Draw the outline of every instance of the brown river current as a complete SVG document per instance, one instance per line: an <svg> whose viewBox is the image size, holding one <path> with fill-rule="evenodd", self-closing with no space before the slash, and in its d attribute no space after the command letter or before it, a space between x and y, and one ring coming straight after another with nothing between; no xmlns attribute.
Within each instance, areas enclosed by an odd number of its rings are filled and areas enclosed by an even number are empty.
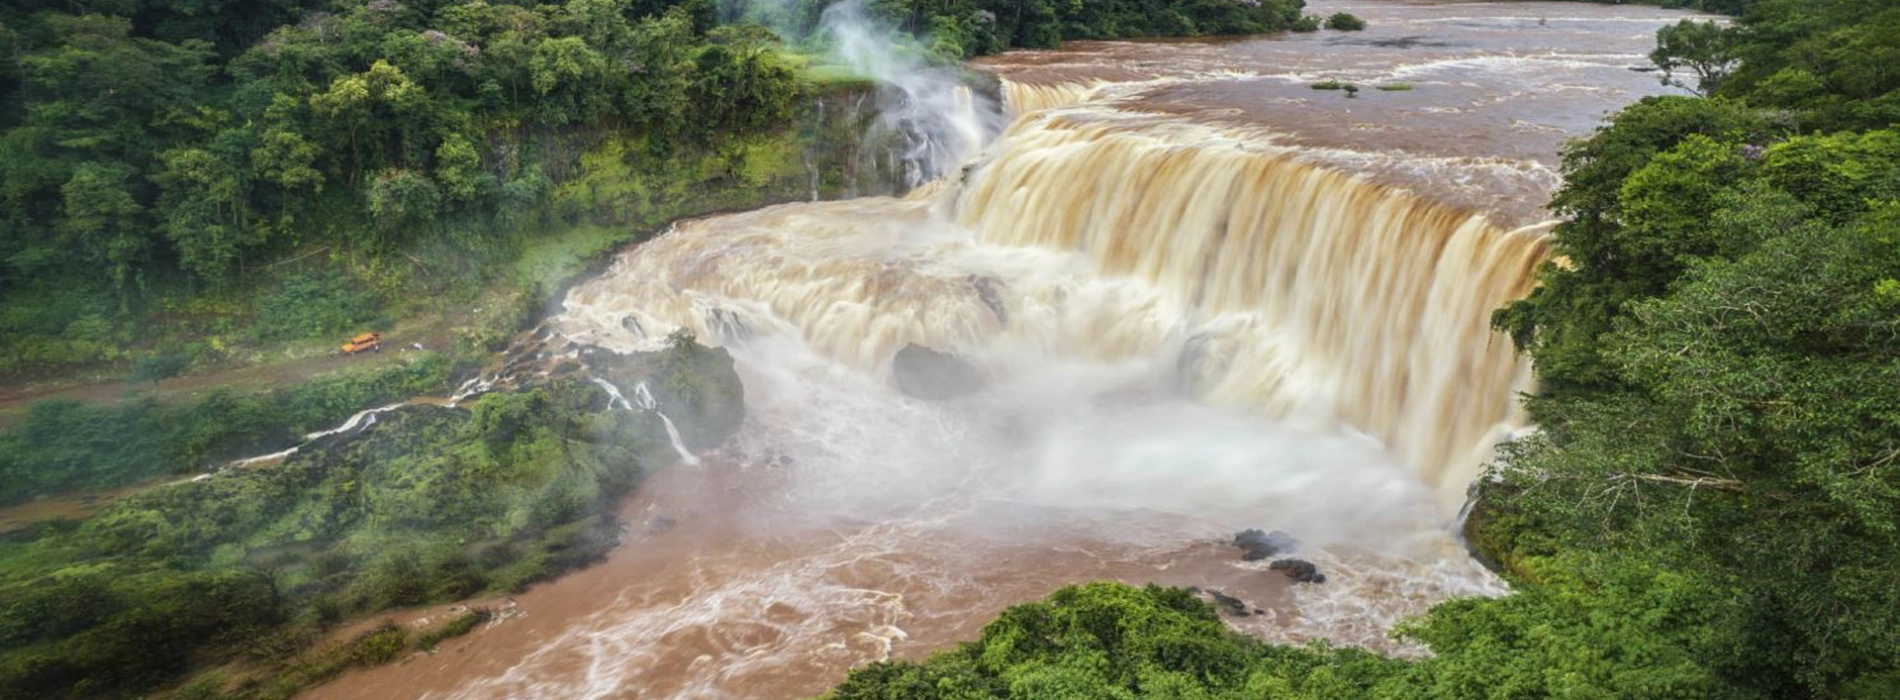
<svg viewBox="0 0 1900 700"><path fill-rule="evenodd" d="M978 64L1003 77L1009 126L948 177L906 197L788 205L695 221L621 255L606 273L573 289L550 328L568 341L622 351L651 347L680 326L733 352L746 387L748 422L732 445L656 474L625 507L630 530L607 562L521 594L509 616L432 654L348 676L308 694L314 698L806 698L822 692L852 667L887 657L919 658L971 636L1000 609L1077 581L1108 579L1219 589L1265 611L1234 626L1276 640L1328 639L1401 655L1423 651L1386 638L1391 624L1450 596L1505 594L1503 585L1468 557L1453 535L1455 515L1492 444L1525 427L1513 397L1531 388L1528 369L1487 323L1491 309L1526 292L1546 251L1543 203L1556 185L1556 152L1626 102L1665 91L1642 67L1656 29L1684 15L1650 8L1572 3L1312 2L1309 12L1360 14L1370 30L1198 41L1076 43L1061 51L1011 53ZM891 390L892 356L911 343L959 354L986 376L984 390L946 402L923 402ZM1240 527L1287 530L1329 581L1299 586L1223 544ZM1360 84L1358 98L1308 87L1327 78Z"/></svg>

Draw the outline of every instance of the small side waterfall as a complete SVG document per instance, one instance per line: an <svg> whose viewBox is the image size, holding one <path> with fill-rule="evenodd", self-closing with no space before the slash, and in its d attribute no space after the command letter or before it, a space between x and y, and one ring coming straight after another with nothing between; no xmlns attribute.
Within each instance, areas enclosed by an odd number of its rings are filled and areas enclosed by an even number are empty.
<svg viewBox="0 0 1900 700"><path fill-rule="evenodd" d="M356 413L334 428L309 433L304 436L298 445L273 453L234 460L225 464L226 468L243 468L279 462L298 452L304 445L321 438L352 432L375 424L379 415L409 405L408 401L365 410Z"/></svg>
<svg viewBox="0 0 1900 700"><path fill-rule="evenodd" d="M697 465L701 462L685 445L681 435L674 423L664 412L659 410L658 403L644 381L636 385L634 399L630 402L619 388L611 382L599 377L591 379L609 393L611 407L616 405L629 411L640 410L652 412L661 420L672 446L683 462L689 465Z"/></svg>

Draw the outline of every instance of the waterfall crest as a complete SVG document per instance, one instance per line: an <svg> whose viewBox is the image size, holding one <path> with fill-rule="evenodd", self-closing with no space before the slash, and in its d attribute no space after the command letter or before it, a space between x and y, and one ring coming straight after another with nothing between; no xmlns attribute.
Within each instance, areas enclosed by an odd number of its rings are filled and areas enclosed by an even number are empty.
<svg viewBox="0 0 1900 700"><path fill-rule="evenodd" d="M1013 118L1046 110L1080 105L1089 102L1097 87L1091 84L1065 83L1040 84L1003 81L1004 106Z"/></svg>

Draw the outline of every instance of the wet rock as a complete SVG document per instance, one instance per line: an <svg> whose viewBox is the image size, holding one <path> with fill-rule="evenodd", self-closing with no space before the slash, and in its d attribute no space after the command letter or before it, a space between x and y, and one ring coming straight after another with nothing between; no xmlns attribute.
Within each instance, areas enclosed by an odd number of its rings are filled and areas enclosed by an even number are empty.
<svg viewBox="0 0 1900 700"><path fill-rule="evenodd" d="M1250 607L1244 601L1215 590L1208 590L1218 608L1223 612L1231 616L1244 617L1251 614Z"/></svg>
<svg viewBox="0 0 1900 700"><path fill-rule="evenodd" d="M677 521L672 518L664 516L653 516L648 519L646 523L646 534L651 535L657 535L662 534L672 529L677 526Z"/></svg>
<svg viewBox="0 0 1900 700"><path fill-rule="evenodd" d="M1002 298L1000 280L992 277L981 277L972 274L969 278L979 298L992 313L1001 325L1008 326L1010 317L1007 307Z"/></svg>
<svg viewBox="0 0 1900 700"><path fill-rule="evenodd" d="M893 363L893 372L897 389L910 396L927 400L945 400L975 392L983 388L984 380L981 374L968 362L954 355L911 343L898 352Z"/></svg>
<svg viewBox="0 0 1900 700"><path fill-rule="evenodd" d="M1291 553L1297 549L1298 541L1286 533L1276 530L1269 533L1258 529L1246 529L1235 534L1232 545L1244 551L1243 560L1254 561L1270 558L1277 555Z"/></svg>
<svg viewBox="0 0 1900 700"><path fill-rule="evenodd" d="M1269 570L1279 571L1295 581L1301 583L1311 583L1320 584L1326 581L1325 575L1319 572L1317 566L1308 561L1297 559L1281 559L1273 562L1268 566Z"/></svg>
<svg viewBox="0 0 1900 700"><path fill-rule="evenodd" d="M623 329L642 339L647 338L647 333L640 321L634 315L629 315L622 318L620 324Z"/></svg>

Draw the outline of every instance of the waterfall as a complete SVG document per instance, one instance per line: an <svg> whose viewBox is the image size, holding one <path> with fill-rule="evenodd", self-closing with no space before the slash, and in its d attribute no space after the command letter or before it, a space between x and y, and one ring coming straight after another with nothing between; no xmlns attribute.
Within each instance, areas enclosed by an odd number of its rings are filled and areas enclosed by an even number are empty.
<svg viewBox="0 0 1900 700"><path fill-rule="evenodd" d="M562 323L575 340L633 351L654 342L624 329L687 327L707 342L736 343L759 332L792 334L821 354L874 373L888 374L896 351L913 343L968 355L992 376L1032 373L1059 362L1144 362L1171 367L1178 387L1204 403L1369 435L1438 492L1443 510L1454 514L1493 443L1524 423L1515 396L1531 388L1529 367L1489 325L1490 311L1527 292L1547 248L1542 228L1502 229L1483 217L1302 160L1298 147L1276 145L1274 135L1089 106L1080 110L1030 111L961 176L902 198L791 205L689 222L621 257L601 279L573 290ZM1032 90L1007 86L1017 110L1030 109Z"/></svg>
<svg viewBox="0 0 1900 700"><path fill-rule="evenodd" d="M1495 439L1520 424L1516 393L1529 390L1529 366L1488 323L1492 310L1530 291L1533 270L1548 254L1542 227L1502 230L1479 215L1458 211L1345 174L1301 163L1293 151L1263 146L1271 137L1171 124L1142 131L1111 120L1048 117L1021 121L955 200L955 218L990 245L1068 250L1086 256L1100 274L1141 279L1178 307L1204 318L1192 369L1196 394L1215 403L1252 406L1275 416L1304 415L1345 424L1377 438L1455 502Z"/></svg>
<svg viewBox="0 0 1900 700"><path fill-rule="evenodd" d="M360 411L352 415L335 428L312 432L305 435L297 445L277 452L233 460L225 464L226 468L244 468L277 463L300 451L302 447L317 439L350 432L376 424L378 415L409 405L409 401Z"/></svg>

